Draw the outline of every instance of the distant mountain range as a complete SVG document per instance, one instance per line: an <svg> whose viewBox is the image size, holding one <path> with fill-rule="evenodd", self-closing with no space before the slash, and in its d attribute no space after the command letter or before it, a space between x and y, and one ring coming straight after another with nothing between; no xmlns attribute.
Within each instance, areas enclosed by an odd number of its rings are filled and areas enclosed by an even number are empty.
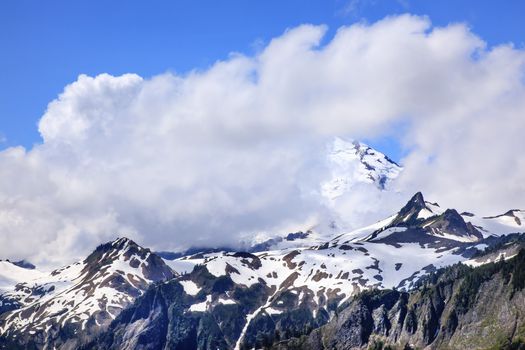
<svg viewBox="0 0 525 350"><path fill-rule="evenodd" d="M261 348L284 349L375 349L398 348L483 349L516 346L525 334L525 251L525 211L514 209L493 217L479 217L471 213L442 208L439 204L426 201L422 193L415 193L406 204L390 217L360 229L328 236L311 231L290 233L240 251L216 248L196 248L180 253L155 253L126 238L100 245L84 260L48 273L42 272L27 262L0 261L0 349L242 349ZM337 139L329 155L336 164L332 179L321 187L330 201L350 190L356 181L368 182L383 191L402 169L382 154L362 144Z"/></svg>

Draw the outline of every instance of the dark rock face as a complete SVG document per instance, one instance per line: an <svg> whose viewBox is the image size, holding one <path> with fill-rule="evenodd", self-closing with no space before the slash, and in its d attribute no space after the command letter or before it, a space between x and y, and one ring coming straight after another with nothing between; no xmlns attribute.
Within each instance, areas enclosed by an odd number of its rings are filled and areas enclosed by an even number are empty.
<svg viewBox="0 0 525 350"><path fill-rule="evenodd" d="M306 232L298 231L300 232L290 233L288 234L285 239L288 241L294 241L298 239L304 239L308 237L311 233L312 232Z"/></svg>
<svg viewBox="0 0 525 350"><path fill-rule="evenodd" d="M463 218L456 210L452 209L448 209L437 218L430 222L430 223L427 227L438 230L438 231L445 232L455 235L459 237L476 237L478 240L483 238L483 235L470 223L466 223Z"/></svg>
<svg viewBox="0 0 525 350"><path fill-rule="evenodd" d="M342 322L336 328L334 334L329 343L329 348L346 348L359 347L367 343L369 337L373 330L374 326L372 314L365 303L359 301L352 304L348 310L345 310L345 317L340 318Z"/></svg>
<svg viewBox="0 0 525 350"><path fill-rule="evenodd" d="M371 290L363 292L338 307L338 302L314 315L305 298L300 304L296 294L288 291L272 296L279 313L258 312L246 329L239 348L306 349L351 349L382 348L387 345L391 348L468 349L505 348L525 335L525 249L508 262L492 263L473 269L460 264L436 272L421 281L418 288L410 293L393 290ZM203 288L194 296L187 295L177 280L161 284L151 289L113 322L108 331L86 348L107 349L233 349L245 324L246 315L261 307L274 292L260 283L248 288L236 285L211 275L204 266L196 269L190 278ZM209 295L210 305L204 312L193 312L188 309L196 300L205 300ZM225 305L214 302L225 295L232 296L236 303ZM215 288L219 284L223 287Z"/></svg>
<svg viewBox="0 0 525 350"><path fill-rule="evenodd" d="M414 211L418 211L424 209L426 206L424 198L421 192L417 192L409 201L399 212L401 215L405 215L409 212Z"/></svg>
<svg viewBox="0 0 525 350"><path fill-rule="evenodd" d="M469 243L482 240L483 236L480 231L469 222L465 222L464 218L455 209L448 209L441 214L433 213L431 209L425 201L420 191L414 195L389 224L371 234L368 240L383 243L391 244L395 246L401 243L405 243L416 242L422 244L428 244L432 247L436 247L440 246L448 248L455 246L459 247L464 243ZM377 239L381 232L391 228L401 228L405 230L390 235L385 238ZM425 210L425 215L419 215Z"/></svg>
<svg viewBox="0 0 525 350"><path fill-rule="evenodd" d="M120 348L113 345L116 339L127 338L131 338L120 343L120 347L160 349L167 345L182 346L195 347L196 343L192 342L196 324L194 319L181 317L187 301L184 295L182 286L177 283L167 283L149 291L141 298L141 302L127 309L118 316L114 323L124 323L134 325L128 330L111 324L110 329L99 341L99 346L116 349ZM173 330L169 339L166 337L169 323L173 323ZM168 309L168 305L174 304L172 308Z"/></svg>
<svg viewBox="0 0 525 350"><path fill-rule="evenodd" d="M454 266L429 277L421 288L411 293L384 290L364 292L357 296L326 325L308 335L274 345L274 349L363 349L373 345L380 349L386 344L392 348L467 349L520 349L524 346L522 342L525 335L525 273L525 250L521 250L518 256L506 262L491 263L474 269L461 265Z"/></svg>
<svg viewBox="0 0 525 350"><path fill-rule="evenodd" d="M7 296L0 295L0 314L14 310L18 309L21 306L18 300L11 298Z"/></svg>
<svg viewBox="0 0 525 350"><path fill-rule="evenodd" d="M175 280L160 284L148 290L133 306L122 312L112 324L107 332L96 341L87 345L85 349L97 348L104 349L228 349L233 347L241 332L245 313L252 311L262 303L261 297L268 295L268 291L261 285L255 285L250 288L240 289L234 286L229 277L217 278L207 272L206 267L195 268L193 280L199 282L202 289L197 295L191 296L186 294L181 284ZM190 311L189 306L196 301L206 301L208 295L213 295L214 302L227 293L231 293L239 303L225 305L219 304L205 312Z"/></svg>
<svg viewBox="0 0 525 350"><path fill-rule="evenodd" d="M21 261L16 261L12 263L15 265L24 268L29 269L31 270L37 268L33 264L25 260L19 260Z"/></svg>
<svg viewBox="0 0 525 350"><path fill-rule="evenodd" d="M417 224L418 222L417 216L420 211L426 208L425 201L421 192L417 192L399 212L396 218L391 224L390 226L398 226L396 225L405 226L411 226Z"/></svg>
<svg viewBox="0 0 525 350"><path fill-rule="evenodd" d="M94 341L86 345L86 349L233 349L242 333L241 349L261 348L270 346L275 343L306 334L327 323L330 318L329 312L336 312L338 299L324 309L315 310L313 302L315 295L305 287L294 291L285 290L278 292L262 283L255 283L249 287L235 284L228 275L216 277L208 272L205 266L197 266L191 274L152 287L131 306L119 315L104 334ZM200 288L196 295L188 295L180 284L190 280ZM192 307L197 303L205 303L206 307L198 310ZM240 258L251 259L251 253L241 253ZM246 327L247 315L255 313L250 323ZM271 305L271 309L260 308L265 305ZM225 298L232 301L224 304ZM299 300L300 293L305 296Z"/></svg>
<svg viewBox="0 0 525 350"><path fill-rule="evenodd" d="M34 348L81 349L364 349L400 348L457 349L501 348L525 335L525 260L523 251L513 261L493 263L474 269L461 265L437 271L441 256L453 249L453 254L476 259L479 264L498 260L503 252L507 257L516 255L525 244L525 235L516 234L514 238L489 237L482 240L479 231L454 210L441 211L417 193L398 213L391 223L359 241L329 242L312 247L306 252L299 248L285 249L280 257L249 252L225 252L208 256L201 251L186 259L202 259L190 274L175 275L159 256L127 239L121 239L100 246L78 266L79 273L72 290L83 296L99 295L97 288L109 288L114 292L95 299L82 323L75 316L74 293L58 303L54 299L28 306L20 302L34 301L60 290L61 286L20 284L17 291L25 296L19 300L0 295L0 331L5 324L9 332L0 334L0 349ZM403 252L388 259L374 251L374 243L395 250L408 242L437 254L413 269L413 259L402 260ZM9 316L14 314L21 320L31 320L23 331L9 330ZM305 239L309 233L296 232L279 241ZM399 290L374 289L394 286L388 273L400 274L395 281ZM358 257L366 259L364 264L352 265ZM335 269L331 259L337 256L336 263L344 265ZM483 252L475 248L481 243L488 248ZM53 272L57 277L68 269L64 268ZM268 261L278 261L268 270Z"/></svg>

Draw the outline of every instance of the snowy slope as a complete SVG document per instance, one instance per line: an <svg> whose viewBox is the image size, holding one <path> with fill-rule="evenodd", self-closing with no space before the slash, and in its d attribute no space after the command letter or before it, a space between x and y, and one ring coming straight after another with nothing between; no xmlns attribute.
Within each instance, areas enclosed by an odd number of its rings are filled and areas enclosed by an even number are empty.
<svg viewBox="0 0 525 350"><path fill-rule="evenodd" d="M416 193L398 213L376 223L354 231L336 236L326 242L318 242L318 236L314 235L315 240L305 238L303 242L316 242L313 246L291 246L281 249L259 252L250 256L257 261L255 270L244 257L240 258L237 254L226 252L193 255L165 262L181 274L190 272L195 265L204 265L214 276L230 275L234 282L248 286L263 280L269 285L280 286L292 273L296 274L294 285L305 286L318 292L320 288L328 289L357 290L373 287L388 288L395 287L402 288L410 285L406 280L427 270L466 260L472 252L465 254L470 248L475 250L480 249L485 245L478 243L483 240L485 235L467 220L472 217L463 215L452 209L442 209L438 204L425 201L421 193ZM504 221L508 224L508 218L489 219Z"/></svg>
<svg viewBox="0 0 525 350"><path fill-rule="evenodd" d="M105 328L155 282L176 278L189 301L184 310L190 313L205 313L220 305L239 305L239 297L226 293L207 294L211 286L198 270L204 269L210 277L229 280L241 289L263 285L266 291L257 297L262 299L257 307L248 311L240 304L245 322L234 346L240 347L251 322L260 314L278 315L287 311L282 295L294 294L301 305L307 305L314 318L320 314L330 315L330 307L341 304L360 291L373 288L389 288L410 289L425 274L438 268L461 262L474 266L515 254L515 248L485 258L473 257L476 253L498 242L499 235L525 231L525 210L511 210L502 215L483 217L446 208L425 200L421 193L416 193L398 212L378 222L350 232L331 231L315 226L304 232L296 232L264 242L249 252L221 251L193 253L171 260L163 259L125 237L100 246L84 260L49 273L26 269L6 261L0 261L0 336L40 340L40 344L52 344L58 348L75 348L80 343L72 334L82 334L82 339L89 339ZM373 191L385 191L403 169L383 154L362 143L335 138L327 156L332 176L321 185L321 193L334 207L359 184L368 184Z"/></svg>
<svg viewBox="0 0 525 350"><path fill-rule="evenodd" d="M12 303L9 310L0 315L0 335L20 339L42 339L41 344L52 344L58 348L76 348L78 339L70 334L82 334L83 339L90 339L108 326L124 308L129 307L153 282L176 278L186 296L183 307L186 313L206 313L224 305L237 306L243 323L232 347L241 346L253 320L257 320L260 314L279 315L289 311L286 296L294 295L298 303L314 317L329 317L330 312L360 291L373 288L389 288L410 289L422 277L430 271L459 262L466 262L473 265L485 262L473 256L478 252L497 243L499 238L491 236L469 222L474 216L441 207L424 199L422 193L416 193L398 212L385 219L361 229L331 237L324 241L314 232L296 232L285 237L282 242L291 245L280 249L267 249L253 253L229 251L193 254L173 260L164 260L149 251L124 238L100 246L84 260L47 274L24 269L24 275L18 275L18 266L1 265L4 276L15 276L18 280L27 279L8 291L0 294L0 302ZM230 280L236 290L248 290L257 301L250 309L240 303L242 294L209 290L218 279L227 286ZM488 222L512 227L521 223L519 210L506 215L480 219ZM299 240L303 245L295 245Z"/></svg>
<svg viewBox="0 0 525 350"><path fill-rule="evenodd" d="M479 230L456 211L452 209L443 210L438 204L425 201L421 193L416 193L404 207L397 213L385 219L364 228L349 232L336 237L331 241L347 243L358 240L372 241L385 240L393 233L405 232L404 235L407 236L416 234L413 241L420 241L424 235L437 238L443 238L454 241L463 242L477 242L485 236ZM422 235L417 236L418 232ZM428 236L424 239L430 239Z"/></svg>
<svg viewBox="0 0 525 350"><path fill-rule="evenodd" d="M277 314L286 310L278 296L289 292L299 296L299 303L307 303L314 316L320 312L328 312L329 304L340 304L356 293L369 288L390 288L409 289L425 274L439 268L467 260L474 254L486 247L483 235L454 210L449 209L443 210L437 205L425 201L421 193L417 193L399 212L382 221L359 230L334 237L325 243L309 247L293 247L250 254L246 253L222 252L189 256L166 262L175 270L181 273L190 271L192 266L204 266L214 277L227 276L237 285L247 287L262 283L272 291L258 309L246 315L245 331L249 326L250 320L255 319L258 313ZM190 306L192 312L210 312L217 304L210 299ZM184 288L187 294L193 295L204 286L201 280L194 280L192 285L185 281ZM221 296L224 303L236 303L234 299ZM237 345L242 341L239 337Z"/></svg>
<svg viewBox="0 0 525 350"><path fill-rule="evenodd" d="M23 282L30 281L38 278L43 276L43 273L35 269L29 269L18 266L13 263L9 261L0 261L0 293L8 290L18 283Z"/></svg>
<svg viewBox="0 0 525 350"><path fill-rule="evenodd" d="M326 160L329 171L328 177L320 183L319 188L321 195L325 199L324 203L334 214L331 218L326 217L320 218L320 222L313 222L304 233L303 237L291 240L286 236L268 237L268 241L263 243L270 249L302 248L323 243L333 238L333 236L342 233L341 228L346 226L340 219L337 208L341 205L341 200L345 200L359 191L359 195L363 196L363 191L373 196L374 192L389 191L389 186L398 176L403 168L382 153L361 142L353 140L345 140L337 137L328 145Z"/></svg>
<svg viewBox="0 0 525 350"><path fill-rule="evenodd" d="M226 252L209 254L198 258L184 258L186 262L196 265L204 265L215 277L229 275L235 283L250 286L263 280L267 285L279 288L293 275L293 282L285 287L290 289L306 287L316 295L321 294L327 300L329 291L339 290L336 294L348 297L356 291L373 287L385 288L400 287L408 287L410 283L406 280L425 268L435 268L452 264L467 259L455 252L457 248L451 249L444 246L432 248L415 243L401 243L397 246L374 242L354 242L346 244L334 244L324 249L312 248L291 249L265 252L242 258ZM178 268L178 263L168 262L174 269Z"/></svg>
<svg viewBox="0 0 525 350"><path fill-rule="evenodd" d="M96 333L100 327L106 326L127 306L137 297L143 293L151 283L174 277L173 272L164 263L161 258L124 237L100 246L84 260L46 274L19 275L20 280L27 276L26 282L19 283L12 289L3 293L0 297L19 303L19 308L0 315L0 335L20 334L47 337L59 337L61 329L65 327L88 333Z"/></svg>
<svg viewBox="0 0 525 350"><path fill-rule="evenodd" d="M359 183L366 183L373 184L378 190L384 190L391 180L395 179L401 172L402 168L382 153L369 147L365 144L354 140L344 140L340 138L336 138L331 146L327 156L331 172L331 178L327 181L321 184L321 191L324 197L330 200L334 200L344 194L351 192L353 186Z"/></svg>
<svg viewBox="0 0 525 350"><path fill-rule="evenodd" d="M511 233L518 233L525 232L525 210L514 209L506 212L506 213L496 216L480 217L474 214L468 213L463 213L465 220L470 221L484 233L487 235L503 235Z"/></svg>
<svg viewBox="0 0 525 350"><path fill-rule="evenodd" d="M335 236L324 242L317 242L318 236L309 232L314 238L305 237L301 243L316 242L311 246L299 245L259 252L253 254L226 252L193 255L167 262L174 270L183 274L191 271L195 265L205 266L211 274L218 277L228 275L236 284L250 286L262 281L277 291L285 289L294 290L307 290L314 295L314 308L322 308L330 298L338 298L342 301L359 291L370 288L409 288L424 274L437 268L468 260L474 253L487 247L483 240L488 236L485 231L469 222L473 215L461 215L455 210L442 208L436 203L425 201L421 193L416 193L399 212L385 219L361 229ZM506 215L492 218L483 218L484 222L495 222L508 228L509 232L515 232L513 224L518 225L519 221ZM279 306L268 304L265 308L274 308ZM511 215L517 215L522 213L513 211Z"/></svg>

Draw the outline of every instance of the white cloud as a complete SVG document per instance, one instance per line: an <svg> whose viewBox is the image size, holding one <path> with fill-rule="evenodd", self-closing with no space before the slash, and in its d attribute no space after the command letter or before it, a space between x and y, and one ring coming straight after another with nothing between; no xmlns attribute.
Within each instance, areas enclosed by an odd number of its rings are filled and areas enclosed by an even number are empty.
<svg viewBox="0 0 525 350"><path fill-rule="evenodd" d="M398 188L409 195L416 190L422 190L432 199L451 206L486 213L524 205L525 158L521 156L525 126L524 71L525 53L510 46L488 47L464 25L458 24L433 29L428 19L406 15L388 18L370 25L360 24L341 28L326 45L320 45L326 27L305 25L289 30L254 56L235 54L207 69L180 76L167 73L147 80L132 74L116 77L105 74L94 77L81 76L50 104L38 127L45 142L27 151L19 147L0 151L0 256L29 258L38 263L57 264L80 256L102 241L126 234L155 249L172 249L188 245L233 244L261 232L279 232L328 215L319 198L319 184L328 174L323 156L326 142L333 135L372 138L391 133L392 125L407 125L399 141L410 150ZM345 220L354 223L356 213L371 219L396 208L401 200L372 196L370 200L360 192L348 202Z"/></svg>

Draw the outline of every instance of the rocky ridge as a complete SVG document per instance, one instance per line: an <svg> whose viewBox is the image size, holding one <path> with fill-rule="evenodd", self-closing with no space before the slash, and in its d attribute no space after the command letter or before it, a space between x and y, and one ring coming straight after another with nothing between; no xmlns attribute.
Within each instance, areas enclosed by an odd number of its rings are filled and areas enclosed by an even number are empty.
<svg viewBox="0 0 525 350"><path fill-rule="evenodd" d="M162 258L128 239L122 238L100 246L83 261L54 271L48 275L17 284L14 289L0 294L3 309L0 315L0 344L9 344L8 348L26 347L72 349L82 346L104 349L192 349L241 349L293 344L334 321L359 296L377 290L396 291L397 301L420 287L427 277L442 268L462 262L470 266L485 265L500 259L509 259L518 254L519 246L509 238L516 235L496 236L470 221L474 216L425 201L421 193L416 193L396 214L365 228L337 236L323 243L254 252L242 252L207 250L169 260ZM505 226L507 231L519 230L518 222L504 217L505 222L501 224L502 216L481 219ZM309 233L298 232L285 236L286 240L300 241L308 238ZM384 340L401 344L400 337ZM393 306L389 304L380 309L388 313Z"/></svg>
<svg viewBox="0 0 525 350"><path fill-rule="evenodd" d="M112 242L101 245L83 261L52 271L28 282L18 283L12 290L2 294L3 304L11 304L10 311L0 314L0 336L13 340L15 344L40 347L51 346L63 349L75 349L80 344L106 328L116 316L146 290L151 283L173 278L175 274L164 262L161 258L126 238L121 238Z"/></svg>

